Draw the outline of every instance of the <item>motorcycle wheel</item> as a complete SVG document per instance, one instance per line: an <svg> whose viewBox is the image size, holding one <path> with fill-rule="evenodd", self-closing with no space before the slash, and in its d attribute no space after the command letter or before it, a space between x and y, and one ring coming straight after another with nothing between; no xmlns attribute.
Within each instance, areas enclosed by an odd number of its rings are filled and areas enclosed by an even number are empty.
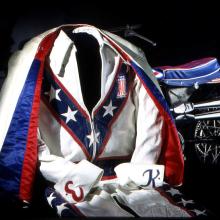
<svg viewBox="0 0 220 220"><path fill-rule="evenodd" d="M215 165L220 163L220 120L201 120L197 122L195 129L194 136L195 140L196 140L194 145L196 152L197 155L201 162L205 164L211 164Z"/></svg>

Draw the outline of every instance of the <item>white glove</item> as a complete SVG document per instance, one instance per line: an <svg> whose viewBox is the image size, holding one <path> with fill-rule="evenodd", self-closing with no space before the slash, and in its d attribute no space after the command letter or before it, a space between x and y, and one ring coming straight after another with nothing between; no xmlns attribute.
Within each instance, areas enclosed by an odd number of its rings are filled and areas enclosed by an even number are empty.
<svg viewBox="0 0 220 220"><path fill-rule="evenodd" d="M162 165L148 164L144 164L122 163L115 167L115 171L118 178L119 184L122 186L132 187L136 186L144 188L152 188L161 186L163 184L164 174L164 166Z"/></svg>
<svg viewBox="0 0 220 220"><path fill-rule="evenodd" d="M100 180L103 174L103 170L91 163L86 160L82 160L77 164L73 167L72 171L67 174L64 178L60 179L60 181L56 183L54 187L56 191L60 193L63 197L66 200L70 203L76 203L84 200L84 199L90 191Z"/></svg>

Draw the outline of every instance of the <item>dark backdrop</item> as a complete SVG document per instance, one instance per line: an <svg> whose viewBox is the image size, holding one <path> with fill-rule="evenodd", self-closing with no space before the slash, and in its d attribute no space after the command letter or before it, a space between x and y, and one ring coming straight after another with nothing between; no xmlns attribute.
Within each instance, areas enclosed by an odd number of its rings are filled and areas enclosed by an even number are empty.
<svg viewBox="0 0 220 220"><path fill-rule="evenodd" d="M7 72L7 63L11 53L22 47L23 43L27 40L44 31L62 24L73 23L84 23L91 24L103 29L109 30L126 25L141 24L142 26L136 31L140 34L156 42L158 46L154 47L142 40L132 37L126 39L130 41L143 49L151 67L163 65L179 65L200 58L212 56L220 59L220 40L219 35L220 19L218 7L217 3L210 1L201 2L189 1L132 1L122 2L118 1L105 1L99 2L91 1L81 1L81 3L76 3L76 1L66 1L52 2L49 4L45 2L28 2L21 5L21 2L14 3L10 3L1 7L0 20L0 86L4 79ZM219 198L218 181L220 170L212 167L206 168L197 161L192 158L190 163L186 163L186 184L184 190L192 199L196 199L210 209L217 213L220 205L213 201ZM190 131L190 125L184 129ZM118 32L118 35L123 36L123 32ZM38 188L43 188L43 183L40 187L38 184ZM36 212L36 214L41 216L41 214ZM42 212L46 210L42 209Z"/></svg>
<svg viewBox="0 0 220 220"><path fill-rule="evenodd" d="M126 38L142 48L146 53L147 58L152 66L161 65L172 65L179 64L203 57L208 56L220 56L219 20L218 4L211 1L202 2L188 1L139 1L135 2L119 1L105 1L98 3L94 1L66 1L66 4L59 2L54 2L50 4L42 1L21 5L20 1L17 3L13 3L7 5L1 6L0 21L0 67L4 66L8 59L9 53L17 49L19 43L48 29L64 23L88 23L107 30L128 24L142 24L142 26L137 32L157 42L157 46L153 48L150 44L132 37ZM122 37L124 33L119 33Z"/></svg>

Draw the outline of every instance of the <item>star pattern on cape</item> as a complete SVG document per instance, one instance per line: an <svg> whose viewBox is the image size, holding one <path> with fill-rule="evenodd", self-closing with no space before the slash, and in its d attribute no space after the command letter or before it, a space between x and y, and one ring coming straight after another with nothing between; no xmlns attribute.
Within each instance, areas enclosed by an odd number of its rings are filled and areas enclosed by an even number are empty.
<svg viewBox="0 0 220 220"><path fill-rule="evenodd" d="M193 204L194 203L193 200L184 200L182 197L180 202L177 202L183 204L183 205L185 208L187 204Z"/></svg>
<svg viewBox="0 0 220 220"><path fill-rule="evenodd" d="M98 136L101 134L98 132L96 133L92 131L90 135L87 135L87 138L90 140L89 147L93 144L94 145L97 143L99 143Z"/></svg>
<svg viewBox="0 0 220 220"><path fill-rule="evenodd" d="M68 105L68 109L66 113L60 114L63 115L65 118L66 116L66 122L67 124L70 120L77 121L75 117L75 115L77 112L77 110L73 111L75 110L71 110L71 109Z"/></svg>
<svg viewBox="0 0 220 220"><path fill-rule="evenodd" d="M177 194L178 195L182 195L182 194L179 190L172 188L166 191L167 192L168 192L173 196Z"/></svg>
<svg viewBox="0 0 220 220"><path fill-rule="evenodd" d="M118 107L112 106L112 100L111 100L108 106L104 106L102 107L106 110L105 111L103 115L103 117L104 117L109 114L112 116L113 116L113 110L117 108Z"/></svg>
<svg viewBox="0 0 220 220"><path fill-rule="evenodd" d="M51 86L49 94L50 97L49 102L50 102L54 99L61 101L60 97L59 96L59 91L60 93L61 89L54 89L53 86Z"/></svg>
<svg viewBox="0 0 220 220"><path fill-rule="evenodd" d="M65 205L68 203L63 203L61 204L56 206L57 208L57 212L60 217L61 215L63 210L68 209Z"/></svg>
<svg viewBox="0 0 220 220"><path fill-rule="evenodd" d="M206 212L205 214L206 210L200 211L202 210L194 209L190 211L194 212L197 216L200 215L206 215Z"/></svg>
<svg viewBox="0 0 220 220"><path fill-rule="evenodd" d="M53 209L52 204L53 199L57 198L54 196L53 197L54 193L51 193L50 196L47 197L47 200L50 206L51 206Z"/></svg>

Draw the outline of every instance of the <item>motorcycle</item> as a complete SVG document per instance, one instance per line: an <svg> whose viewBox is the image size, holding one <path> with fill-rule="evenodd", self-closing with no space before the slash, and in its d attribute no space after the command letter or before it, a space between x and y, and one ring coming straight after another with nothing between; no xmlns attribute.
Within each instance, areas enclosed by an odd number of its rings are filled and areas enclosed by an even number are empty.
<svg viewBox="0 0 220 220"><path fill-rule="evenodd" d="M171 112L174 118L182 145L184 154L186 160L186 145L190 145L195 149L197 156L202 163L216 166L220 166L220 66L217 59L212 57L197 60L178 66L162 66L153 68L153 73L157 78L169 106Z"/></svg>

